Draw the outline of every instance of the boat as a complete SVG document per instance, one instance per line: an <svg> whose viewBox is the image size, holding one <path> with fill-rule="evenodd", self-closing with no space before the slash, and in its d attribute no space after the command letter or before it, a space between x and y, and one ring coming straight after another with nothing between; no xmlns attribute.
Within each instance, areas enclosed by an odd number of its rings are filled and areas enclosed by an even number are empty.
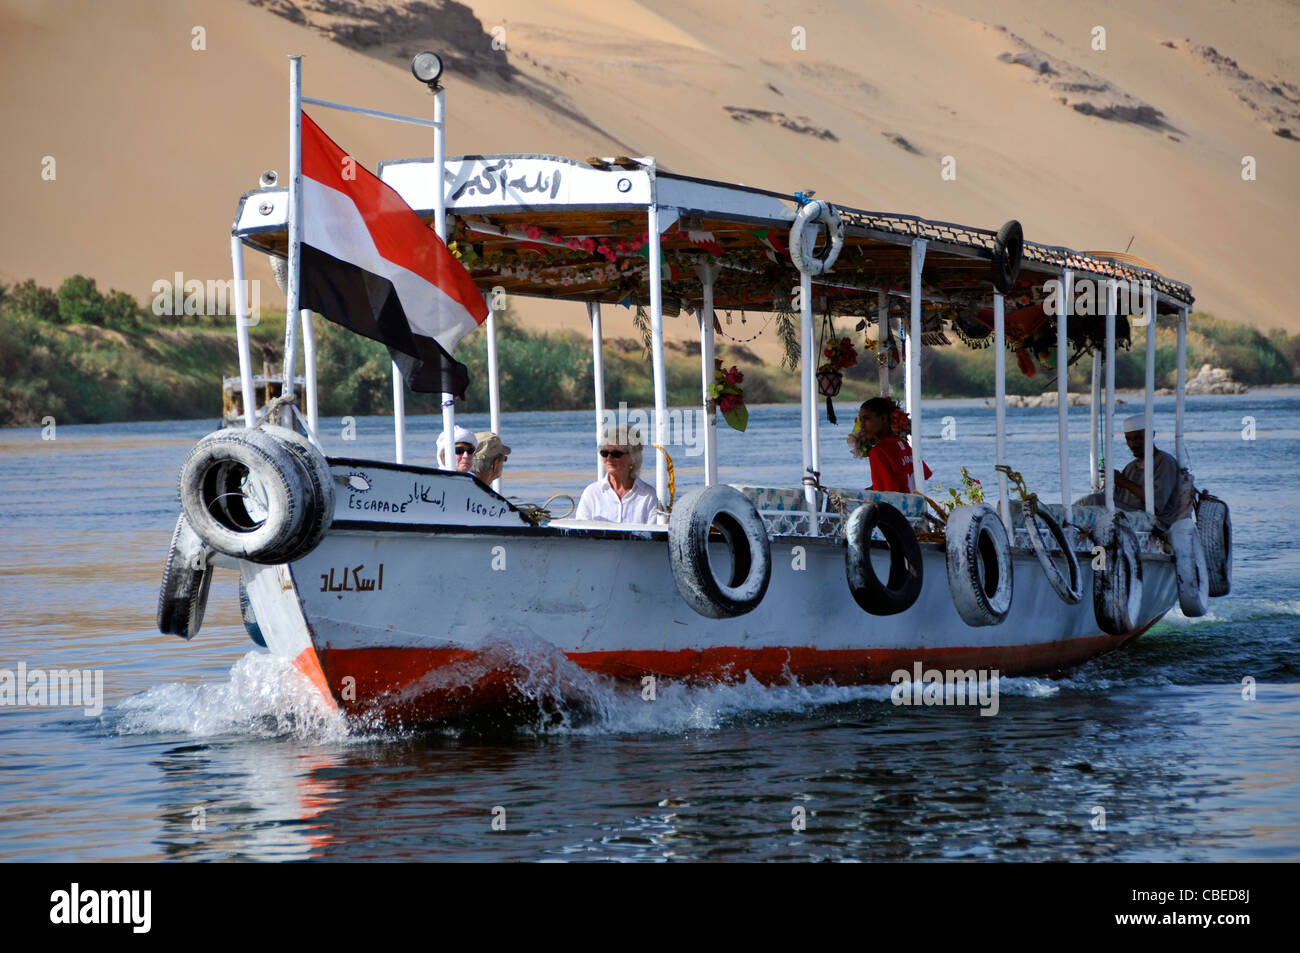
<svg viewBox="0 0 1300 953"><path fill-rule="evenodd" d="M925 669L1010 676L1059 672L1128 644L1177 605L1192 616L1228 589L1232 569L1227 505L1203 492L1166 532L1156 525L1150 476L1143 510L1123 511L1100 472L1115 456L1115 346L1130 336L1146 352L1145 416L1152 421L1156 321L1178 328L1175 457L1185 463L1183 427L1190 286L1128 257L1027 241L1017 221L990 229L835 205L806 191L779 192L665 171L650 157L569 158L532 154L443 156L444 88L424 52L412 69L435 93L434 121L304 97L299 58L291 58L290 184L248 191L238 202L231 239L235 286L242 289L246 250L293 261L302 103L433 127L435 156L382 162L377 176L453 248L490 306L496 292L559 299L585 307L592 328L596 421L605 419L601 308L619 304L645 311L654 375L653 445L668 446L663 315L690 311L699 325L705 467L703 485L670 491L668 454L651 451L658 508L652 522L633 524L561 518L513 502L474 476L407 462L403 389L395 368L393 460L325 456L316 438L314 354L305 354L306 412L277 417L276 399L262 416L200 440L181 469L182 504L160 592L159 628L188 639L198 631L213 568L238 570L250 634L272 652L292 660L328 705L360 720L440 721L499 710L519 699L538 672L568 667L652 690L657 679L873 684ZM946 340L945 330L995 348L997 505L971 496L949 510L915 494L826 487L820 482L819 399L835 392L835 371L812 360L818 315L856 321L876 344L881 392L892 393L891 359L901 345L905 407L915 459L924 454L920 344ZM718 480L714 313L723 308L774 312L801 356L801 460L785 486L725 485ZM1073 503L1067 464L1068 375L1058 373L1060 487L1011 499L1017 476L1005 459L1007 344L1032 361L1034 348L1091 358L1090 471L1098 505ZM285 379L292 379L300 327L310 340L311 314L286 319ZM492 312L487 319L492 431L501 433ZM255 406L247 331L240 327L241 380L247 406ZM1079 306L1085 284L1098 290L1091 315ZM445 399L444 430L454 427L454 402Z"/></svg>

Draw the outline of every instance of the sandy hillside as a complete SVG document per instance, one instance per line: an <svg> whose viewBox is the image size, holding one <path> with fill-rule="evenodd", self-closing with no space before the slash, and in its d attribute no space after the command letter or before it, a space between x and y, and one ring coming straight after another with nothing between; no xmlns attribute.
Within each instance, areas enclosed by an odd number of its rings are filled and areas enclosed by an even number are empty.
<svg viewBox="0 0 1300 953"><path fill-rule="evenodd" d="M1018 217L1033 240L1097 249L1129 249L1193 285L1201 308L1260 326L1300 330L1300 312L1289 289L1300 204L1300 7L1289 2L1036 3L1009 14L996 2L945 0L874 4L825 0L793 14L788 4L667 0L589 4L575 0L482 0L472 3L334 3L116 0L112 3L0 0L3 203L0 280L34 277L49 284L79 271L144 298L158 277L225 277L229 272L228 230L236 199L265 168L285 168L286 52L303 52L308 94L425 115L432 105L406 69L410 53L426 47L449 52L449 152L551 152L568 155L649 154L674 171L790 190L812 188L833 202L989 226ZM333 135L364 162L431 151L426 132L338 114L317 115ZM524 317L546 327L584 327L582 308L524 306ZM57 161L57 179L43 182L40 163L49 154ZM610 317L613 333L632 333L623 311ZM945 155L956 160L956 181L940 178ZM1254 156L1256 180L1242 181L1243 156ZM195 26L205 29L206 50L191 49ZM1104 27L1106 50L1092 49L1095 27ZM670 334L690 335L684 319L668 322ZM774 353L767 334L756 343L760 354ZM251 274L270 279L261 261Z"/></svg>

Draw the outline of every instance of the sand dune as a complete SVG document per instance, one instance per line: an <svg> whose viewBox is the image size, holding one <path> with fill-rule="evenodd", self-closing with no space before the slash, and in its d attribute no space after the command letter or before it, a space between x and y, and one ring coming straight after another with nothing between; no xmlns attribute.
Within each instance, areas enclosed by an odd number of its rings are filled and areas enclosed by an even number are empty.
<svg viewBox="0 0 1300 953"><path fill-rule="evenodd" d="M988 226L1019 217L1030 239L1082 248L1126 248L1194 286L1200 308L1262 327L1300 328L1289 285L1300 210L1300 45L1297 5L1266 2L1037 3L1009 12L999 3L923 0L903 5L830 0L807 7L728 1L587 4L578 0L479 0L471 5L357 2L332 15L297 0L70 3L0 0L3 208L0 279L56 282L77 271L145 298L153 281L180 271L193 278L228 275L228 229L236 200L264 168L285 168L286 53L303 52L306 89L313 95L427 115L429 97L407 72L408 55L424 46L449 51L449 152L648 153L672 170L785 190L812 188L833 201ZM364 162L432 151L425 132L332 113L326 128ZM519 303L525 319L547 327L585 327L582 309ZM613 333L632 334L625 312L609 316ZM669 320L669 335L691 336L688 319ZM769 359L775 348L769 333L750 346ZM40 178L45 155L58 162L55 181ZM1254 156L1257 180L1242 180L1244 156ZM956 181L939 175L946 156L956 159ZM205 29L206 50L191 49L194 27ZM1105 50L1092 48L1097 26L1105 28ZM270 287L269 270L259 261L252 272ZM728 330L748 336L737 315Z"/></svg>

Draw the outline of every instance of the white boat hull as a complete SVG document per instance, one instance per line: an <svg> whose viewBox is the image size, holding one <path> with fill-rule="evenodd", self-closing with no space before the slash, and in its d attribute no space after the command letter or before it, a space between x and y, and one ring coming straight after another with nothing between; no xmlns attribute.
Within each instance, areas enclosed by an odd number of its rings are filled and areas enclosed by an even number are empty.
<svg viewBox="0 0 1300 953"><path fill-rule="evenodd" d="M1013 550L1013 597L1010 612L1000 625L970 626L957 613L950 593L943 544L923 543L923 585L917 602L899 615L871 616L857 605L846 584L843 543L835 538L774 537L771 581L760 605L740 617L713 620L695 613L676 592L664 528L590 528L514 525L445 526L339 520L313 552L289 566L241 565L269 649L291 657L331 700L348 711L439 718L504 703L527 661L499 651L503 642L559 652L584 669L639 682L646 676L703 679L754 678L762 682L886 683L899 668L994 669L1005 675L1037 674L1066 668L1123 645L1168 612L1177 597L1173 561L1168 555L1143 554L1143 595L1138 627L1120 635L1103 634L1093 615L1091 563L1081 557L1085 599L1069 607L1053 591L1031 550ZM476 484L459 483L474 493L492 496Z"/></svg>

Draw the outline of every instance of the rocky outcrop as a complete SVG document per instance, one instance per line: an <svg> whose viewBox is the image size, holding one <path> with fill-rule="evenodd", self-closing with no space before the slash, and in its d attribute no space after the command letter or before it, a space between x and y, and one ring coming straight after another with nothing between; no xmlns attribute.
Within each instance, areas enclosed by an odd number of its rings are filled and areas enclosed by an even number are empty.
<svg viewBox="0 0 1300 953"><path fill-rule="evenodd" d="M1232 379L1229 371L1222 368L1216 368L1207 363L1202 365L1199 371L1186 382L1186 394L1191 395L1218 394L1238 394L1247 392L1247 387L1243 384Z"/></svg>
<svg viewBox="0 0 1300 953"><path fill-rule="evenodd" d="M1006 395L1006 407L1058 407L1058 395L1056 391L1048 391L1038 395ZM1088 406L1090 400L1089 395L1078 393L1068 393L1068 406ZM991 405L993 401L985 401Z"/></svg>

